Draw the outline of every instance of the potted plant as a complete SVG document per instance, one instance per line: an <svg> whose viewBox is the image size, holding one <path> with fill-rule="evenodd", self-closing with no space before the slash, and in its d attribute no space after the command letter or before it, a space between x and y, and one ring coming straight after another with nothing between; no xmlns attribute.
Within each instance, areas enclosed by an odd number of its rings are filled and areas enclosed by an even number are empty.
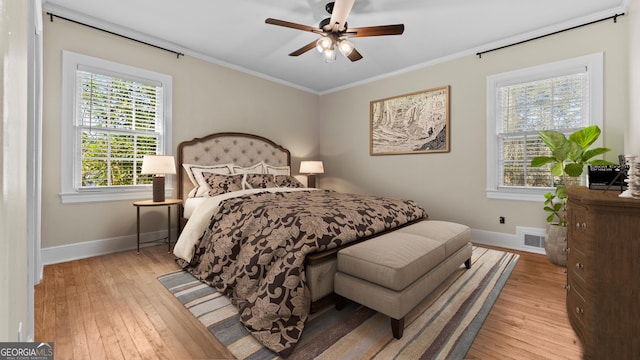
<svg viewBox="0 0 640 360"><path fill-rule="evenodd" d="M549 224L545 240L545 250L551 262L560 265L566 265L566 228L567 224L566 213L566 186L570 178L577 178L581 176L586 165L616 165L616 163L592 158L610 151L612 149L599 147L588 149L599 137L602 132L598 126L592 125L576 131L567 138L563 133L551 130L539 131L539 136L551 152L551 156L540 156L532 159L531 166L536 167L544 166L549 164L552 175L561 179L561 183L556 185L555 192L545 193L544 210L550 213L546 220Z"/></svg>

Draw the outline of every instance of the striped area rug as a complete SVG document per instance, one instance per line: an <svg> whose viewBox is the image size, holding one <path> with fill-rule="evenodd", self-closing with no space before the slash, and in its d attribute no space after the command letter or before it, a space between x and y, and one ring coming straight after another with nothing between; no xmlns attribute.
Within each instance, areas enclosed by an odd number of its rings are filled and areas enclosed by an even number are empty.
<svg viewBox="0 0 640 360"><path fill-rule="evenodd" d="M516 254L474 247L471 270L467 270L462 266L426 299L405 317L405 328L403 337L399 340L392 337L389 318L365 307L349 302L340 312L330 307L311 315L306 325L301 339L287 359L391 359L463 359L519 258ZM278 359L278 355L263 347L247 332L239 321L238 312L225 296L199 281L187 272L177 271L157 277L159 281L238 359Z"/></svg>

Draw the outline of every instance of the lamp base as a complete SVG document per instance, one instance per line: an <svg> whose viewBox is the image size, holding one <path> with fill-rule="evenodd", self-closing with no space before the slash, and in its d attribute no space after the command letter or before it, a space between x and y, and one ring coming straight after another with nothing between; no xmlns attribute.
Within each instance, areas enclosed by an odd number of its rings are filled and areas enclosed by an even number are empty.
<svg viewBox="0 0 640 360"><path fill-rule="evenodd" d="M307 176L307 186L310 188L314 188L316 187L315 174L310 174L308 175Z"/></svg>
<svg viewBox="0 0 640 360"><path fill-rule="evenodd" d="M165 177L163 176L154 176L153 179L153 202L164 202L165 200Z"/></svg>

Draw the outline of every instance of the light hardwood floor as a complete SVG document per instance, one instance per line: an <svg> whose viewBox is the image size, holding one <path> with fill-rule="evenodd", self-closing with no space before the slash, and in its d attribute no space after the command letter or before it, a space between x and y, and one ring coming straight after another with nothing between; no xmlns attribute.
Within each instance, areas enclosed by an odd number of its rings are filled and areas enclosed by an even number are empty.
<svg viewBox="0 0 640 360"><path fill-rule="evenodd" d="M178 269L171 254L167 254L166 244L142 249L141 254L131 251L45 266L43 279L35 290L35 341L54 341L55 360L68 359L228 359L233 358L219 342L166 291L155 278L159 275ZM466 357L470 359L581 359L581 346L569 323L565 309L564 268L552 265L543 255L520 253L521 258L496 302Z"/></svg>

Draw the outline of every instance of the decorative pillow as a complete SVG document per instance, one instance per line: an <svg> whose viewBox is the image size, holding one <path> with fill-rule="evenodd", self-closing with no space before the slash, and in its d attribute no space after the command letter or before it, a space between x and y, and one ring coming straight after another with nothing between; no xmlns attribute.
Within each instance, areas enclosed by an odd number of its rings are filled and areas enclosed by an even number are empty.
<svg viewBox="0 0 640 360"><path fill-rule="evenodd" d="M265 169L267 174L282 175L290 175L290 167L288 166L283 166L279 167L273 166L266 164L263 165Z"/></svg>
<svg viewBox="0 0 640 360"><path fill-rule="evenodd" d="M204 180L208 183L209 191L204 195L209 197L213 196L227 193L229 192L242 190L242 184L243 176L242 174L234 175L224 175L208 172L202 173Z"/></svg>
<svg viewBox="0 0 640 360"><path fill-rule="evenodd" d="M231 167L233 164L202 165L194 164L188 164L184 163L183 166L186 171L187 175L195 188L187 195L190 197L198 196L202 196L210 189L206 188L203 190L198 188L203 184L206 184L201 175L202 171L206 171L214 173L223 174L231 174Z"/></svg>
<svg viewBox="0 0 640 360"><path fill-rule="evenodd" d="M299 181L294 177L289 175L275 175L275 180L276 186L280 187L299 188L304 188L305 186Z"/></svg>
<svg viewBox="0 0 640 360"><path fill-rule="evenodd" d="M265 174L264 170L263 163L261 162L254 165L247 167L243 167L236 165L232 165L231 167L233 175L234 174Z"/></svg>
<svg viewBox="0 0 640 360"><path fill-rule="evenodd" d="M271 188L276 187L275 178L274 180L274 175L270 174L245 174L244 185L248 188Z"/></svg>
<svg viewBox="0 0 640 360"><path fill-rule="evenodd" d="M191 168L195 179L198 184L197 190L195 194L196 197L205 196L210 189L209 183L205 180L204 175L206 173L210 173L222 175L231 175L230 170L227 173L224 168Z"/></svg>

